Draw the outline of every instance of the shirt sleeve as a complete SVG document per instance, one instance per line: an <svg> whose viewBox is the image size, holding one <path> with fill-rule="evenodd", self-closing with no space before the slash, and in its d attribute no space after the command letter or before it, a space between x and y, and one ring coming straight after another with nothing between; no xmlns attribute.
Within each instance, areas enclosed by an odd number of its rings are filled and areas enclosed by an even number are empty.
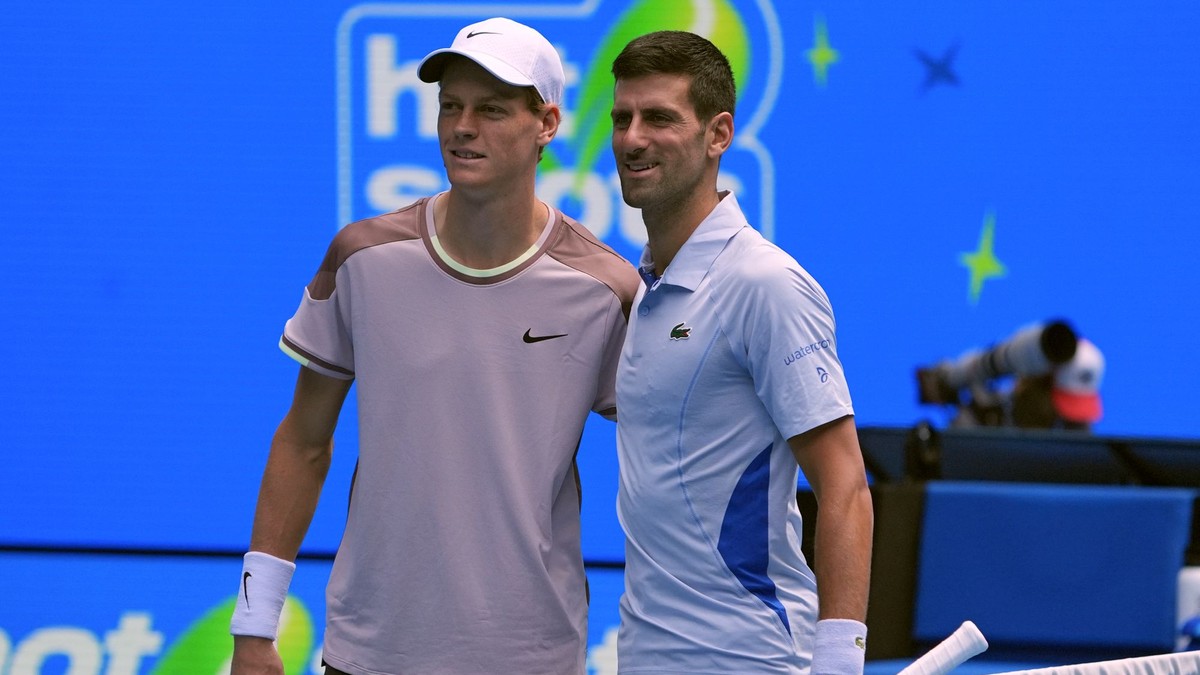
<svg viewBox="0 0 1200 675"><path fill-rule="evenodd" d="M348 314L350 289L346 287L348 280L342 269L328 270L323 266L314 279L305 289L300 305L292 318L286 322L279 348L302 365L322 374L339 379L354 379L354 353Z"/></svg>
<svg viewBox="0 0 1200 675"><path fill-rule="evenodd" d="M767 257L755 256L755 265L743 267L733 290L735 302L724 304L736 314L726 332L740 342L734 352L744 360L757 394L783 436L789 438L836 419L853 414L852 403L842 364L837 354L836 324L831 304L824 290L803 268L784 252L775 249Z"/></svg>
<svg viewBox="0 0 1200 675"><path fill-rule="evenodd" d="M593 411L615 422L617 417L615 383L618 364L628 323L619 297L614 295L607 317L608 328L606 335L603 355L597 382L597 394L593 407Z"/></svg>

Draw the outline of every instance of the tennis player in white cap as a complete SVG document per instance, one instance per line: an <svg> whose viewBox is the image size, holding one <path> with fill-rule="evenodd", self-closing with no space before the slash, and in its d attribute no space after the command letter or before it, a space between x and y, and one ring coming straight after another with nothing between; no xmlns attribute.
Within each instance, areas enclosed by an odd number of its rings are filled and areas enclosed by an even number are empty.
<svg viewBox="0 0 1200 675"><path fill-rule="evenodd" d="M346 526L329 581L323 657L329 675L508 673L559 675L584 673L587 599L580 545L579 498L574 456L589 412L615 416L615 369L638 276L634 268L578 224L534 196L538 157L558 131L564 83L563 67L553 46L533 28L496 17L461 29L450 48L429 53L418 69L422 81L439 83L439 142L450 189L393 212L350 224L336 236L281 339L282 350L302 364L292 406L276 432L265 471L231 628L235 638L234 675L284 672L274 645L296 555L311 520L330 461L334 428L352 381L357 383L359 452Z"/></svg>

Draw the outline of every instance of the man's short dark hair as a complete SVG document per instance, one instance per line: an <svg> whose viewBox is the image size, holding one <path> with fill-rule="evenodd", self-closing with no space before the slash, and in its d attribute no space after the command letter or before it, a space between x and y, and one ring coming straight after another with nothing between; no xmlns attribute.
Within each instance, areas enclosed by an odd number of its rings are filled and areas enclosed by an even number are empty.
<svg viewBox="0 0 1200 675"><path fill-rule="evenodd" d="M641 36L629 42L613 62L612 73L617 81L655 74L673 74L690 76L689 98L698 116L705 121L722 112L733 114L736 101L736 87L731 67L727 58L713 43L701 36L686 31L658 31Z"/></svg>

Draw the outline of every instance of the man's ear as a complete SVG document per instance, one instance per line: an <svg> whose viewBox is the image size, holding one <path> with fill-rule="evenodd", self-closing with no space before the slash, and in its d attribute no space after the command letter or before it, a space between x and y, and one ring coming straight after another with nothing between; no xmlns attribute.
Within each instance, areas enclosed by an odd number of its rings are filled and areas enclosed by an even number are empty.
<svg viewBox="0 0 1200 675"><path fill-rule="evenodd" d="M540 116L542 128L538 136L538 143L543 147L549 144L551 140L555 137L559 129L561 122L561 110L557 105L547 104L539 114Z"/></svg>
<svg viewBox="0 0 1200 675"><path fill-rule="evenodd" d="M708 156L718 158L726 152L732 143L734 132L733 115L728 112L721 112L714 116L708 124Z"/></svg>

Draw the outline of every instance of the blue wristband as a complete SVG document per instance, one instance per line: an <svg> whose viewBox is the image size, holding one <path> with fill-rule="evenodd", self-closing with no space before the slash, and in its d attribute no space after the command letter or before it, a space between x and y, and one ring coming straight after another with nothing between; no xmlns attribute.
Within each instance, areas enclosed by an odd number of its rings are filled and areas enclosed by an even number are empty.
<svg viewBox="0 0 1200 675"><path fill-rule="evenodd" d="M848 619L825 619L817 622L810 675L861 675L864 667L867 628L863 623Z"/></svg>

